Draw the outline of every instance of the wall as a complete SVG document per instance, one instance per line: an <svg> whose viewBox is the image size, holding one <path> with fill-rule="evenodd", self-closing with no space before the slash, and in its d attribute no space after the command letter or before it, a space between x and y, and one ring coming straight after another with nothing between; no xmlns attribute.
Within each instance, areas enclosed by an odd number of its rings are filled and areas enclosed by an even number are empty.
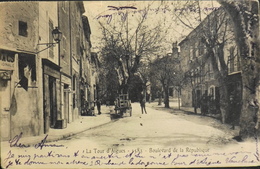
<svg viewBox="0 0 260 169"><path fill-rule="evenodd" d="M69 20L69 2L61 1L58 2L59 21L59 28L62 33L63 37L60 43L60 65L62 68L61 72L66 75L71 76L71 67L70 42L70 34L71 28L69 25L70 21Z"/></svg>
<svg viewBox="0 0 260 169"><path fill-rule="evenodd" d="M49 21L52 21L53 23L53 27L54 29L57 25L58 27L58 17L57 6L57 2L40 2L39 5L39 43L54 43L54 41L50 41L52 40L49 38L51 33L49 29ZM39 53L40 57L42 58L46 58L48 59L57 65L59 65L58 49L58 45L53 46L53 50L54 56L51 56L50 53L51 48L50 48ZM40 51L46 48L46 45L39 45L38 48L39 52Z"/></svg>
<svg viewBox="0 0 260 169"><path fill-rule="evenodd" d="M18 134L22 131L24 136L33 135L37 135L42 134L43 130L41 125L43 120L42 107L42 103L40 99L40 80L38 75L38 71L40 67L40 59L35 55L34 55L36 67L36 82L29 84L28 92L17 83L21 80L19 78L18 59L21 53L28 54L33 54L37 51L38 35L38 19L39 11L38 2L18 2L6 3L2 2L0 5L1 10L0 11L1 20L0 33L0 48L7 50L16 52L15 63L14 61L15 67L11 79L11 101L12 103L10 108L11 120L11 137ZM19 35L19 21L27 22L27 36L23 36Z"/></svg>
<svg viewBox="0 0 260 169"><path fill-rule="evenodd" d="M68 1L67 2L63 1L59 1L58 4L58 22L60 31L61 31L63 36L59 46L60 68L61 66L61 103L62 109L61 107L62 113L62 119L65 119L65 123L69 123L72 122L72 96L71 92L72 88L71 77L72 72L71 71L72 66L71 65L71 50L70 41L71 35L70 31L71 31L69 14L70 12L70 8L69 10L70 5Z"/></svg>
<svg viewBox="0 0 260 169"><path fill-rule="evenodd" d="M75 77L75 82L72 81L72 88L74 96L72 96L75 105L73 108L72 113L73 111L72 120L73 120L78 118L81 113L81 105L80 84L81 80L80 73L80 63L83 56L83 33L84 35L82 20L82 14L84 13L84 9L83 2L69 2L70 13L69 16L70 20L71 36L72 34L70 41L71 48L72 66L72 78Z"/></svg>

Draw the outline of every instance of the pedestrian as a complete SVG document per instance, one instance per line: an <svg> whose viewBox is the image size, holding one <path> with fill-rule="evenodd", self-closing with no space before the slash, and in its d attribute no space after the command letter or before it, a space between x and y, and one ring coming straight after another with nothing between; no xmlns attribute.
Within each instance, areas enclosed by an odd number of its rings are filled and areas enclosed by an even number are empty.
<svg viewBox="0 0 260 169"><path fill-rule="evenodd" d="M202 115L206 115L208 110L208 102L207 104L208 101L206 93L204 93L201 99L200 105L201 107L201 113Z"/></svg>
<svg viewBox="0 0 260 169"><path fill-rule="evenodd" d="M233 129L234 130L238 120L239 115L238 113L241 108L240 102L239 101L239 97L235 91L232 91L230 95L230 109L231 119L230 117L231 121L231 129Z"/></svg>
<svg viewBox="0 0 260 169"><path fill-rule="evenodd" d="M96 101L96 103L99 116L101 113L101 102L98 98Z"/></svg>
<svg viewBox="0 0 260 169"><path fill-rule="evenodd" d="M140 104L142 112L142 114L143 114L145 110L146 115L147 113L145 106L145 98L143 94L141 92Z"/></svg>

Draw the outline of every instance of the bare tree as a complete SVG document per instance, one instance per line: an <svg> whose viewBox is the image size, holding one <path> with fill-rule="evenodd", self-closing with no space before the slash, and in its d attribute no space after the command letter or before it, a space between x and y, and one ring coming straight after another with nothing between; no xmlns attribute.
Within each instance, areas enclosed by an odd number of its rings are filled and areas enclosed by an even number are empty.
<svg viewBox="0 0 260 169"><path fill-rule="evenodd" d="M191 68L200 72L200 76L205 76L210 72L205 72L204 68L207 63L207 60L209 60L212 66L215 76L218 81L220 85L220 104L221 120L224 124L226 121L227 115L230 111L228 102L229 98L228 87L228 67L227 60L224 55L224 50L228 45L228 44L234 40L234 35L232 25L230 25L230 18L224 10L220 8L213 8L211 13L206 12L201 6L200 2L196 1L191 1L183 7L186 9L194 8L196 11L193 15L191 21L188 16L191 16L191 13L184 13L181 11L175 15L183 25L191 29L195 28L194 29L191 36L195 39L193 43L197 43L193 48L194 52L199 52L205 49L206 53L199 59L195 57L194 62ZM196 113L196 107L199 106L195 103L194 107ZM204 20L202 17L202 14L206 16Z"/></svg>
<svg viewBox="0 0 260 169"><path fill-rule="evenodd" d="M156 79L160 82L163 88L164 94L164 103L166 108L169 108L169 87L174 85L174 82L178 80L176 77L178 69L176 69L176 65L178 64L178 60L174 60L176 59L171 56L173 55L169 55L161 58L157 58L151 65L151 76Z"/></svg>
<svg viewBox="0 0 260 169"><path fill-rule="evenodd" d="M120 16L119 20L115 19L108 24L100 22L103 34L103 42L102 55L105 57L109 56L114 58L118 62L113 65L118 77L119 87L119 93L128 93L129 84L132 76L136 73L140 64L141 60L154 54L158 53L161 45L160 43L166 34L161 30L162 25L158 22L151 26L147 20L147 17L149 9L149 5L148 7L142 10L141 14L134 16L138 16L136 18L129 18L133 13L134 9L124 10L119 10L116 16ZM122 15L126 17L122 20ZM131 19L131 23L129 20Z"/></svg>
<svg viewBox="0 0 260 169"><path fill-rule="evenodd" d="M259 72L260 68L259 41L259 3L256 1L248 1L242 0L240 1L218 1L224 8L230 16L235 29L235 38L239 49L241 60L242 70L243 92L243 100L242 111L240 119L240 136L244 138L257 135L259 136L259 102L257 99L257 89L259 85Z"/></svg>
<svg viewBox="0 0 260 169"><path fill-rule="evenodd" d="M240 64L242 68L242 83L243 87L242 92L242 109L240 117L240 136L245 137L252 136L259 132L259 103L257 99L257 91L259 84L259 61L260 63L259 54L259 13L258 9L259 5L257 1L253 1L240 0L242 1L227 0L223 1L219 0L219 2L226 12L218 13L216 16L220 15L222 17L217 17L209 18L207 27L200 29L204 31L199 35L203 37L200 41L205 44L207 52L213 66L213 69L217 76L221 85L222 83L222 90L220 90L221 100L220 104L222 116L222 122L224 122L229 109L227 103L228 95L226 82L227 76L227 64L224 59L223 50L228 40L226 36L231 26L234 32L234 37L232 37L235 41L238 48ZM198 1L196 2L189 1L185 6L189 7L197 5L199 10L196 14L195 24L190 20L188 16L195 17L182 11L175 15L184 26L191 29L195 29L193 25L199 24L202 20L201 17L202 13ZM214 31L210 29L214 27Z"/></svg>

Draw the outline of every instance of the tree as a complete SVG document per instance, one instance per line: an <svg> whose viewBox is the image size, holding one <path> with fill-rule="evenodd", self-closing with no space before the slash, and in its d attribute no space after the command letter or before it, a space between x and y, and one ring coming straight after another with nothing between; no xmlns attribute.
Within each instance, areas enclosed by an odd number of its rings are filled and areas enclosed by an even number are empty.
<svg viewBox="0 0 260 169"><path fill-rule="evenodd" d="M240 117L240 136L245 138L255 135L257 130L259 135L259 103L257 99L257 89L259 85L259 61L260 63L259 54L259 13L258 9L259 5L257 1L249 1L243 0L239 1L229 0L224 1L220 0L218 2L221 4L225 11L228 15L232 24L234 32L234 38L236 43L239 50L240 63L242 68L242 83L243 87L242 92L242 109ZM225 100L227 100L225 80L227 71L225 62L223 62L223 48L225 43L225 39L219 42L219 36L215 32L213 38L208 38L204 37L202 41L206 46L208 55L210 57L213 68L219 78L219 82L225 85L222 85L224 91L221 95L222 99L221 106L222 117L222 121L225 122L225 117L228 110L228 104L225 104ZM182 24L191 29L193 29L194 22L192 23L185 13L181 12L177 16ZM191 2L185 3L186 7L189 6L199 5L200 2ZM197 24L202 21L200 18L201 14L200 9L195 20ZM220 62L220 69L218 69L217 63ZM209 31L203 31L206 33L212 33ZM212 48L216 45L217 47L216 49ZM216 52L219 55L215 55ZM222 34L224 32L221 30ZM216 21L217 17L214 21Z"/></svg>
<svg viewBox="0 0 260 169"><path fill-rule="evenodd" d="M161 45L160 43L165 35L160 22L150 25L148 18L149 5L138 14L138 15L134 13L135 9L118 9L117 13L111 15L114 19L109 21L109 23L105 23L100 21L100 25L102 30L103 36L102 40L103 42L102 53L103 57L112 57L116 61L113 65L116 72L119 86L118 93L128 93L130 81L137 71L140 65L141 60L152 55L156 54L159 50ZM133 15L135 17L129 17Z"/></svg>
<svg viewBox="0 0 260 169"><path fill-rule="evenodd" d="M229 24L230 19L226 12L221 7L214 9L208 14L201 6L200 2L189 2L185 7L193 8L198 9L197 13L193 14L193 20L188 19L188 14L181 14L181 10L179 14L175 14L176 16L183 25L193 30L190 36L191 36L194 42L193 49L191 64L190 76L193 70L193 76L197 76L194 78L200 78L200 83L202 83L203 79L209 72L205 71L205 66L209 61L212 67L215 77L218 81L220 90L219 91L220 97L218 106L218 101L215 101L216 107L216 111L221 111L221 120L224 124L230 111L229 103L228 80L228 64L224 54L224 50L230 46L234 40L233 26ZM200 104L199 102L200 98L196 96L196 91L193 89L193 94L195 100L194 105L194 109L196 113L196 107ZM199 59L195 53L200 53L198 54L203 56ZM198 86L192 84L194 89ZM206 15L203 20L202 15ZM204 53L204 49L207 51ZM194 26L199 25L196 27Z"/></svg>
<svg viewBox="0 0 260 169"><path fill-rule="evenodd" d="M254 136L257 132L259 135L259 124L258 120L259 118L259 102L257 99L257 89L259 85L260 56L259 53L259 13L258 9L259 5L257 1L247 1L241 0L243 1L218 1L224 8L230 16L235 29L235 38L238 45L239 50L241 59L242 71L243 93L243 100L242 111L240 119L240 136L243 138Z"/></svg>
<svg viewBox="0 0 260 169"><path fill-rule="evenodd" d="M140 79L142 92L144 93L144 97L147 98L148 90L150 87L150 62L144 63L145 62L141 62L139 67L136 73L134 74Z"/></svg>
<svg viewBox="0 0 260 169"><path fill-rule="evenodd" d="M172 57L171 53L170 55L162 57L163 58L157 58L151 65L151 77L152 77L158 80L161 84L163 88L164 94L164 103L166 108L169 108L169 87L173 85L175 80L176 80L176 73L178 69L176 69L176 65L178 64L178 60Z"/></svg>
<svg viewBox="0 0 260 169"><path fill-rule="evenodd" d="M234 37L233 29L230 24L229 25L230 20L225 11L221 8L216 11L214 11L204 20L205 24L202 23L203 28L200 31L201 42L205 45L206 50L206 54L204 59L209 59L212 65L213 70L215 74L215 78L218 79L220 86L220 91L219 89L220 97L220 105L221 119L222 123L226 123L226 119L230 109L229 105L228 78L228 64L225 58L224 53L224 49L228 47L229 43L232 44Z"/></svg>
<svg viewBox="0 0 260 169"><path fill-rule="evenodd" d="M113 65L117 63L117 62L112 56L108 55L106 56L108 57L101 57L100 64L101 64L99 70L99 85L101 90L100 94L100 98L102 98L107 101L111 104L113 103L117 96L118 88L119 85L118 82L116 70L115 70Z"/></svg>

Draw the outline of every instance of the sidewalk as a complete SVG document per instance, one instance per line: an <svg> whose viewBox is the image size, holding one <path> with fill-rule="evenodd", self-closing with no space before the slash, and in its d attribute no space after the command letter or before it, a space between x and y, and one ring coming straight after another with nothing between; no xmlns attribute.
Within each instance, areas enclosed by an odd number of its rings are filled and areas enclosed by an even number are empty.
<svg viewBox="0 0 260 169"><path fill-rule="evenodd" d="M66 128L62 129L54 129L50 128L49 132L47 134L43 134L39 136L22 137L19 141L19 143L22 143L26 145L36 145L34 144L41 142L47 135L47 141L45 142L51 142L60 140L68 137L85 131L94 128L110 123L111 121L109 112L110 108L103 105L102 104L101 110L102 114L101 115L91 116L78 116L80 117L71 123L68 123ZM9 145L8 141L7 141L0 143L3 145Z"/></svg>
<svg viewBox="0 0 260 169"><path fill-rule="evenodd" d="M230 128L233 127L229 124L224 124L221 122L219 114L212 114L202 115L200 109L201 108L197 108L197 114L195 114L194 109L194 107L179 107L173 104L169 106L171 107L169 108L164 108L164 104L160 105L158 105L158 102L152 102L149 104L148 102L147 107L149 106L156 109L160 108L161 109L177 115L177 114L181 115L181 117L187 120L192 121L196 123L198 123L202 125L206 125L214 127L219 129L233 136L237 136L239 134L240 128L240 127L236 125L234 130Z"/></svg>

